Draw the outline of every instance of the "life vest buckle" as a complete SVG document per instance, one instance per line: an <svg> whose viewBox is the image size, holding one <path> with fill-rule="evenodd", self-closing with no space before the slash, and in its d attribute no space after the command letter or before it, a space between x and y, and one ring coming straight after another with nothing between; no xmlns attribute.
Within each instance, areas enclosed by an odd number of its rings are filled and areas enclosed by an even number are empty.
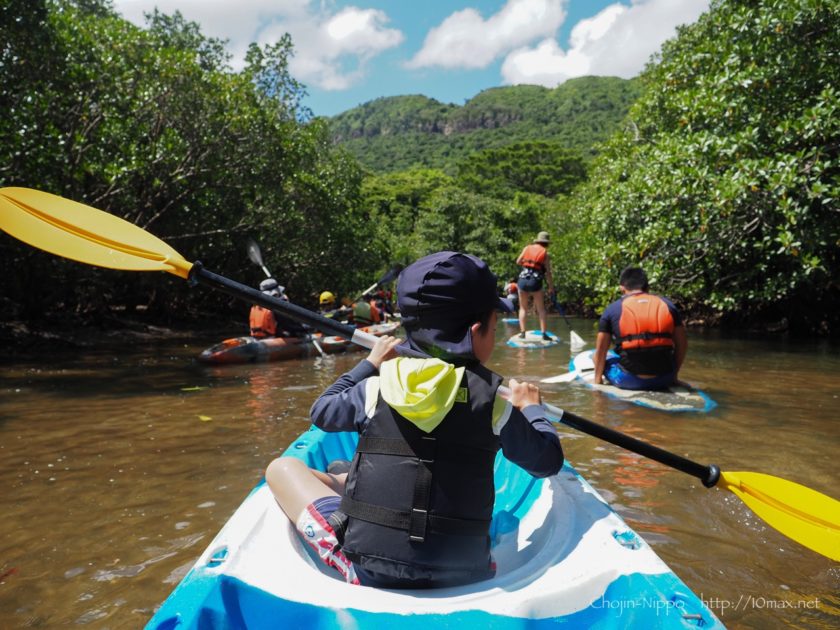
<svg viewBox="0 0 840 630"><path fill-rule="evenodd" d="M423 436L418 446L418 451L416 454L417 458L423 463L428 465L434 463L437 449L436 438L431 436Z"/></svg>
<svg viewBox="0 0 840 630"><path fill-rule="evenodd" d="M424 542L428 520L428 510L417 508L412 508L410 515L409 532L409 539L413 542Z"/></svg>

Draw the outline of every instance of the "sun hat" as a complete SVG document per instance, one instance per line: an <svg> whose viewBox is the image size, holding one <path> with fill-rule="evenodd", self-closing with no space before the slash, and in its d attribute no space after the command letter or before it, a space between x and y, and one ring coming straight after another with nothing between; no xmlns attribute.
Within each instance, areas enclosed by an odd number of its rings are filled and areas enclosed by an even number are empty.
<svg viewBox="0 0 840 630"><path fill-rule="evenodd" d="M472 255L449 251L442 251L423 257L404 269L400 275L397 284L398 303L403 325L408 334L409 346L440 358L475 360L472 349L470 327L492 309L513 312L514 308L510 300L498 296L497 289L498 280L484 261Z"/></svg>
<svg viewBox="0 0 840 630"><path fill-rule="evenodd" d="M533 243L544 244L550 244L550 239L548 231L540 231L537 236Z"/></svg>
<svg viewBox="0 0 840 630"><path fill-rule="evenodd" d="M260 283L260 290L264 293L270 293L275 290L278 286L277 281L273 278L267 278Z"/></svg>

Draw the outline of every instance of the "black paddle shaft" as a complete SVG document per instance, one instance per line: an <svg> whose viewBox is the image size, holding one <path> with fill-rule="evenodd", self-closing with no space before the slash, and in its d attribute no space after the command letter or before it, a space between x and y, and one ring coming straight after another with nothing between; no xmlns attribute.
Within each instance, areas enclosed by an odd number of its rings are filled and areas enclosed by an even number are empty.
<svg viewBox="0 0 840 630"><path fill-rule="evenodd" d="M252 302L271 310L280 311L293 320L307 324L322 331L353 341L354 333L357 329L352 326L340 323L287 301L281 300L207 270L198 261L193 264L188 280L191 285L202 284L218 289L237 298ZM705 466L664 450L635 438L603 426L564 410L559 421L580 431L651 459L700 479L706 487L713 487L719 479L721 470L715 465ZM411 356L426 356L401 345L398 352Z"/></svg>
<svg viewBox="0 0 840 630"><path fill-rule="evenodd" d="M287 301L276 298L257 290L206 270L200 262L196 261L191 268L188 280L191 285L202 284L213 287L233 296L259 305L271 310L281 312L295 321L309 325L323 332L341 337L348 340L352 340L356 328L336 321L313 312Z"/></svg>
<svg viewBox="0 0 840 630"><path fill-rule="evenodd" d="M698 478L708 488L715 486L720 477L720 468L713 464L706 466L680 456L630 436L593 422L564 410L560 421L565 424L582 432L603 440Z"/></svg>
<svg viewBox="0 0 840 630"><path fill-rule="evenodd" d="M559 304L555 295L552 299L552 304L555 309L562 317L571 331L572 327L568 319L563 308Z"/></svg>

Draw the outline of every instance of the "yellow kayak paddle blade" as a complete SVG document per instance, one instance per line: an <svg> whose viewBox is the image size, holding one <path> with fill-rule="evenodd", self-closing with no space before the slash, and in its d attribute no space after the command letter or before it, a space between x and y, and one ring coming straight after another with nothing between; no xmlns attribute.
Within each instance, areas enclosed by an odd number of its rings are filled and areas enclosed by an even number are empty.
<svg viewBox="0 0 840 630"><path fill-rule="evenodd" d="M8 187L0 189L0 228L21 241L48 252L83 263L109 268L136 271L164 271L186 279L192 266L178 252L156 237L128 221L97 209L51 194L27 188Z"/></svg>
<svg viewBox="0 0 840 630"><path fill-rule="evenodd" d="M796 483L766 474L750 472L723 472L719 484L733 492L757 515L780 532L812 550L836 561L840 561L840 502L826 495Z"/></svg>

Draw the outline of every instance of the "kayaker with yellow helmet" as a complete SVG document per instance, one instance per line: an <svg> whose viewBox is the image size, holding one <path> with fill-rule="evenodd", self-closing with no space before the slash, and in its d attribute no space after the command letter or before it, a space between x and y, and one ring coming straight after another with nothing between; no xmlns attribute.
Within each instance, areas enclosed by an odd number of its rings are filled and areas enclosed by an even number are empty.
<svg viewBox="0 0 840 630"><path fill-rule="evenodd" d="M336 296L331 291L325 290L319 294L319 312L324 316L333 319L345 319L349 314L351 310L345 307L336 308Z"/></svg>

